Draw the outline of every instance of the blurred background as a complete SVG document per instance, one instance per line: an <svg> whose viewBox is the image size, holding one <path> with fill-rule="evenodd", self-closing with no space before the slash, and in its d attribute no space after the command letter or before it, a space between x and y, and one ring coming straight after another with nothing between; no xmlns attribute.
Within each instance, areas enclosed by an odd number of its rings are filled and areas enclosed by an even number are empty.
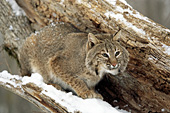
<svg viewBox="0 0 170 113"><path fill-rule="evenodd" d="M126 0L133 8L137 10L144 15L150 18L156 22L170 29L170 0ZM0 113L40 113L41 111L36 107L20 97L0 87ZM12 74L18 74L19 70L15 60L9 56L8 55L5 51L0 50L0 72L4 70L6 70ZM0 35L0 46L1 46L3 42L3 38L1 34Z"/></svg>

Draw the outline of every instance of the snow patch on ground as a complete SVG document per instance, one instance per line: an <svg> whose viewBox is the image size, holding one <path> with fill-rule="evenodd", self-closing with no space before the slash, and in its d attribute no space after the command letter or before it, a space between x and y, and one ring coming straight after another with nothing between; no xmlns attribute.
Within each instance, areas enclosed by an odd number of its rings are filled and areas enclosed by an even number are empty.
<svg viewBox="0 0 170 113"><path fill-rule="evenodd" d="M24 11L19 7L15 0L5 0L11 5L11 9L12 8L15 15L18 16L25 16L26 15Z"/></svg>
<svg viewBox="0 0 170 113"><path fill-rule="evenodd" d="M25 85L25 84L29 83L33 83L42 88L43 89L41 93L46 95L50 97L56 101L56 102L61 104L61 105L66 107L70 113L71 112L79 111L83 113L130 113L124 110L120 110L116 108L114 108L109 104L106 102L99 99L83 99L74 95L70 92L71 93L66 93L62 91L58 90L51 85L48 85L43 82L43 79L41 75L37 73L34 73L30 76L32 77L24 76L26 77L21 77L17 75L12 75L6 71L4 71L0 73L0 82L7 83L8 83L14 86L14 87L19 86ZM21 82L23 83L15 83L15 81L16 80L12 81L14 79L19 80L23 81Z"/></svg>

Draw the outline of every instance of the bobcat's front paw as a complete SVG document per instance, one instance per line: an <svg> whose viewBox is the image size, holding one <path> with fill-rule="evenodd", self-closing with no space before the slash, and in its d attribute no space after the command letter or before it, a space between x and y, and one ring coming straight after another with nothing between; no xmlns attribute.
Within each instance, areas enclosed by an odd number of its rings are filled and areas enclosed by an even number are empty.
<svg viewBox="0 0 170 113"><path fill-rule="evenodd" d="M103 100L103 97L99 94L95 92L92 90L88 90L88 91L80 93L80 95L77 95L84 99L89 98L98 98Z"/></svg>

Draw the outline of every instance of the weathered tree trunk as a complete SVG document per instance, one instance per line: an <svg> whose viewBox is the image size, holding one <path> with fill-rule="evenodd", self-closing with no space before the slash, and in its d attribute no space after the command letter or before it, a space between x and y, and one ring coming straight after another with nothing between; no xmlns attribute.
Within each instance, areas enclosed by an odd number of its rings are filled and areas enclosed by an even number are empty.
<svg viewBox="0 0 170 113"><path fill-rule="evenodd" d="M121 29L122 31L122 35L120 41L121 44L126 47L130 54L130 60L125 74L116 76L108 76L99 84L97 88L104 97L104 99L114 106L119 106L124 109L130 110L130 108L132 112L160 112L164 111L166 112L170 112L170 57L168 51L170 44L170 30L160 25L145 17L135 10L130 6L123 0L113 0L112 2L108 2L109 0L63 0L16 0L19 4L24 10L31 21L41 26L42 27L49 24L53 22L59 22L59 21L71 23L72 24L79 29L84 32L103 33L114 33ZM7 47L11 50L18 47L17 44L13 48L9 48L13 44L10 42L5 42L6 47ZM22 32L26 34L31 32ZM1 32L5 31L1 30L2 26L0 28ZM8 18L8 15L3 17ZM2 17L1 15L0 21Z"/></svg>
<svg viewBox="0 0 170 113"><path fill-rule="evenodd" d="M17 56L17 51L18 49L29 35L33 32L33 29L32 29L29 21L27 17L22 15L20 15L16 16L16 15L13 11L13 10L9 4L6 0L1 0L0 3L0 9L1 7L0 14L0 31L5 38L4 39L4 46L7 51L14 57L16 58Z"/></svg>

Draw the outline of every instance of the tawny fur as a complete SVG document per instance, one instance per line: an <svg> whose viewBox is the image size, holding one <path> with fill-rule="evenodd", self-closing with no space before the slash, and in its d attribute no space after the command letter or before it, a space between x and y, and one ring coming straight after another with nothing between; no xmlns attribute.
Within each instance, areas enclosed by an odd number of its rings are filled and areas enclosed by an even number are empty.
<svg viewBox="0 0 170 113"><path fill-rule="evenodd" d="M74 92L79 96L83 98L103 98L100 94L96 93L94 89L95 85L102 79L105 73L109 73L115 75L121 72L124 72L128 62L128 51L117 42L112 39L120 37L120 33L114 37L110 35L106 34L97 34L95 35L91 33L82 33L76 30L75 28L68 24L56 24L58 25L46 27L38 33L33 34L29 37L28 37L23 45L20 50L19 60L21 65L21 73L23 76L33 73L31 72L36 72L40 73L43 77L46 83L54 83L59 84L62 88L70 90Z"/></svg>

